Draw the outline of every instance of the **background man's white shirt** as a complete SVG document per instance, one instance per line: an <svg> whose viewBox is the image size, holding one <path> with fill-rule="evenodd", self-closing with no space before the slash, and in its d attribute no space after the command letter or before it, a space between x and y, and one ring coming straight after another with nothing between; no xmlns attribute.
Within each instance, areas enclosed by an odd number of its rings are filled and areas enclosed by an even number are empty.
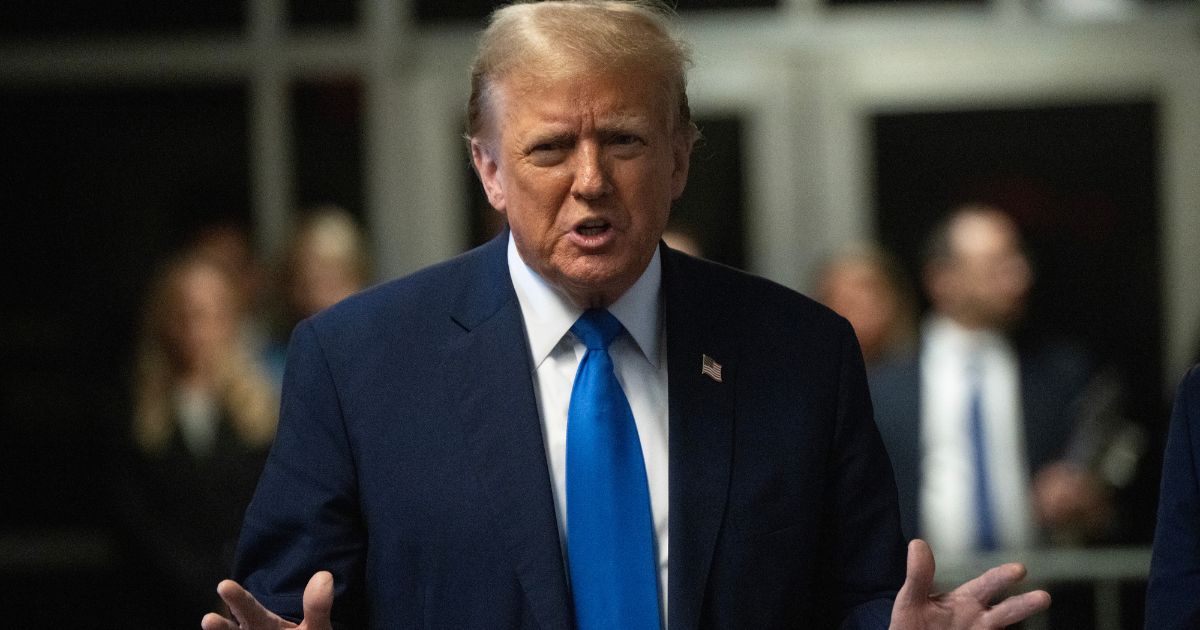
<svg viewBox="0 0 1200 630"><path fill-rule="evenodd" d="M969 363L975 355L982 377L984 430L997 543L1003 549L1028 548L1034 539L1029 491L1030 485L1024 439L1018 360L1015 351L1004 336L994 331L968 331L945 317L935 316L925 325L921 354L921 466L920 513L922 534L937 552L956 554L972 551L977 545L977 527L974 458L968 423L970 392Z"/></svg>

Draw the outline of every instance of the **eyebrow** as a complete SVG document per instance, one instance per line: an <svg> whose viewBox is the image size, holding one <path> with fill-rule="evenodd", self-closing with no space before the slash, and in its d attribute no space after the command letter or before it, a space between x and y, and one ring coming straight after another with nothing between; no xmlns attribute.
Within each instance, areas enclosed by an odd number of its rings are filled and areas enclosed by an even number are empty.
<svg viewBox="0 0 1200 630"><path fill-rule="evenodd" d="M558 132L550 132L543 134L535 134L530 136L523 145L527 149L544 144L569 144L574 142L577 137L577 133L573 131L560 131Z"/></svg>

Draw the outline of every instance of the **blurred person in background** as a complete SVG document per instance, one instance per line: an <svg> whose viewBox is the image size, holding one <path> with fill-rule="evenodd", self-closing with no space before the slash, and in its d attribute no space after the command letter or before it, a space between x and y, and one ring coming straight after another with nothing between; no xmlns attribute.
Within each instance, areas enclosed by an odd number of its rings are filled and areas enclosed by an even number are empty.
<svg viewBox="0 0 1200 630"><path fill-rule="evenodd" d="M136 358L132 396L133 414L127 447L118 458L116 506L123 538L130 547L135 577L144 578L149 600L161 607L155 627L194 627L197 616L210 609L216 599L211 584L228 574L243 512L251 496L275 430L279 402L263 370L255 362L240 333L241 310L237 284L222 267L192 251L165 264L147 295Z"/></svg>
<svg viewBox="0 0 1200 630"><path fill-rule="evenodd" d="M251 348L260 350L269 342L269 331L263 317L268 295L267 271L254 246L250 231L247 227L236 221L224 220L204 226L196 234L186 249L198 258L206 260L221 268L232 283L237 297L240 321L240 333Z"/></svg>
<svg viewBox="0 0 1200 630"><path fill-rule="evenodd" d="M893 463L900 499L902 525L907 536L922 536L945 555L1036 547L1047 533L1055 541L1084 541L1105 535L1114 520L1110 488L1093 470L1094 449L1081 446L1095 417L1111 415L1111 410L1096 408L1095 400L1112 400L1094 385L1092 368L1082 352L1069 344L1026 340L1017 334L1034 276L1016 223L1000 209L984 205L968 205L956 209L930 235L922 277L933 310L924 322L917 351L884 362L872 373L870 383L876 418Z"/></svg>
<svg viewBox="0 0 1200 630"><path fill-rule="evenodd" d="M892 256L877 246L869 245L857 245L841 251L820 267L815 285L817 299L847 319L853 327L869 372L883 359L911 352L916 338L916 308L911 289L902 277L899 266Z"/></svg>
<svg viewBox="0 0 1200 630"><path fill-rule="evenodd" d="M371 264L364 237L358 224L348 212L336 206L322 206L306 213L297 226L285 248L279 270L277 291L280 310L272 343L265 350L264 360L277 384L282 382L283 368L289 334L297 323L357 292L366 286L371 276Z"/></svg>
<svg viewBox="0 0 1200 630"><path fill-rule="evenodd" d="M1200 364L1191 369L1179 386L1171 418L1162 472L1161 491L1146 602L1146 627L1159 630L1200 628Z"/></svg>
<svg viewBox="0 0 1200 630"><path fill-rule="evenodd" d="M222 268L231 281L243 308L253 310L256 304L261 301L264 291L265 273L254 247L248 230L236 222L222 221L205 226L198 231L187 249L195 256L209 261Z"/></svg>

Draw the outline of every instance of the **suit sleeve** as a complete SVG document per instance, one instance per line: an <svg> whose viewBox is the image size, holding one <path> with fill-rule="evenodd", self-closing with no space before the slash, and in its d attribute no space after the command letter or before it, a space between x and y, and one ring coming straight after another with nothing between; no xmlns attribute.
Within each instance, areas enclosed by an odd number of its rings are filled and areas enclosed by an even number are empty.
<svg viewBox="0 0 1200 630"><path fill-rule="evenodd" d="M905 547L900 530L896 488L890 463L875 423L860 350L853 334L846 323L839 376L838 416L830 462L832 486L827 506L827 565L830 569L843 629L886 628L889 623L893 600L904 579Z"/></svg>
<svg viewBox="0 0 1200 630"><path fill-rule="evenodd" d="M1172 415L1164 459L1159 506L1147 595L1146 627L1159 629L1188 628L1200 627L1200 485L1196 458L1200 448L1200 365L1192 369L1179 388Z"/></svg>
<svg viewBox="0 0 1200 630"><path fill-rule="evenodd" d="M365 543L365 533L358 507L356 469L335 382L314 326L306 321L298 326L290 342L284 380L279 429L254 497L248 509L238 547L235 576L263 605L284 617L299 619L302 615L302 593L310 577L319 570L329 570L334 576L335 591L334 622L356 625L361 622Z"/></svg>

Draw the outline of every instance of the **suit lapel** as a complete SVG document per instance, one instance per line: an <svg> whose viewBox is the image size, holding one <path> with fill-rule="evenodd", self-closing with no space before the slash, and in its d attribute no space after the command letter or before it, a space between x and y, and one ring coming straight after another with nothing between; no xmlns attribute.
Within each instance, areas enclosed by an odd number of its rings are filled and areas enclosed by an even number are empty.
<svg viewBox="0 0 1200 630"><path fill-rule="evenodd" d="M668 354L670 480L669 535L669 626L672 630L698 627L716 541L723 519L729 486L733 442L735 357L730 346L722 342L725 333L705 303L707 291L696 283L703 281L679 268L690 262L680 255L664 248L663 274ZM706 354L722 365L722 383L701 372L702 356Z"/></svg>
<svg viewBox="0 0 1200 630"><path fill-rule="evenodd" d="M483 268L468 276L466 291L454 318L465 333L448 348L443 373L457 395L450 404L457 406L465 441L467 458L487 498L499 535L514 560L515 572L541 628L571 628L571 609L549 475L520 309L508 275L505 257L506 238L504 234L489 245Z"/></svg>

